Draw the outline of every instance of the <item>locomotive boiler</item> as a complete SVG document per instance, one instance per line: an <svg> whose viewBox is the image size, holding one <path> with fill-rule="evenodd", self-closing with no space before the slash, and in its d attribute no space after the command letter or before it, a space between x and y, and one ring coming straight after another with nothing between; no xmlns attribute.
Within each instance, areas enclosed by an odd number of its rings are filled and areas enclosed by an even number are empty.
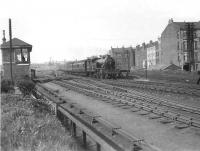
<svg viewBox="0 0 200 151"><path fill-rule="evenodd" d="M109 55L105 56L97 60L96 61L96 73L98 78L104 78L102 79L107 78L105 79L110 78L116 78L116 75L117 73L115 69L115 62L113 58Z"/></svg>

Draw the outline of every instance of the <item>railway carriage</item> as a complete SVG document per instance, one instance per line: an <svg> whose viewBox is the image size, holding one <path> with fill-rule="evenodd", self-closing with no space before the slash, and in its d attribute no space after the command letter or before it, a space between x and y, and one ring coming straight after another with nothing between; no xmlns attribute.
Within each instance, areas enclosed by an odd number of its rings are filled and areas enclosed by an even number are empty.
<svg viewBox="0 0 200 151"><path fill-rule="evenodd" d="M61 68L63 71L67 71L68 72L72 71L72 63L74 62L68 62L61 67Z"/></svg>
<svg viewBox="0 0 200 151"><path fill-rule="evenodd" d="M75 74L86 75L86 69L87 67L86 60L79 60L81 61L77 61L69 63L68 67L70 68L67 69L68 73Z"/></svg>

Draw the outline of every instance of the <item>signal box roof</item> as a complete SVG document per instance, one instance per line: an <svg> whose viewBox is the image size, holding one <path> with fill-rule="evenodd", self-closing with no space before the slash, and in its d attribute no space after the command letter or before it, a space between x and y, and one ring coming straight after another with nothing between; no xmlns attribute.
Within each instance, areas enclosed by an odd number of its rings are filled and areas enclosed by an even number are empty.
<svg viewBox="0 0 200 151"><path fill-rule="evenodd" d="M32 48L32 45L29 44L17 38L13 38L12 41L12 47L15 48L28 48L26 47ZM1 48L4 48L2 49L6 48L10 48L10 41L6 41L8 42L3 42L5 43L1 44Z"/></svg>

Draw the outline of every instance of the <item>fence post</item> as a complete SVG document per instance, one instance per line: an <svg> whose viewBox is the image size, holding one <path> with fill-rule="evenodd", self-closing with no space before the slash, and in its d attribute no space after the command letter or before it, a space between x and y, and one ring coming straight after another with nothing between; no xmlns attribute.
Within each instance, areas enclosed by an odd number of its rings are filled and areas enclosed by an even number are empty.
<svg viewBox="0 0 200 151"><path fill-rule="evenodd" d="M86 149L87 141L86 138L87 140L86 136L86 132L84 131L82 131L83 139L83 144Z"/></svg>
<svg viewBox="0 0 200 151"><path fill-rule="evenodd" d="M73 121L72 123L72 134L75 138L76 136L76 125Z"/></svg>
<svg viewBox="0 0 200 151"><path fill-rule="evenodd" d="M98 143L96 143L96 147L97 151L101 151L101 145Z"/></svg>

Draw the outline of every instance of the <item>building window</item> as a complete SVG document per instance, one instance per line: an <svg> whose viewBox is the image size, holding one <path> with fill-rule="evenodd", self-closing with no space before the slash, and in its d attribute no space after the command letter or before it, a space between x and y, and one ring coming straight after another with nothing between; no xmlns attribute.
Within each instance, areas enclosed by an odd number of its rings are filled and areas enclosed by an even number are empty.
<svg viewBox="0 0 200 151"><path fill-rule="evenodd" d="M183 36L182 34L183 38L186 38L187 33L185 32L187 31L183 31Z"/></svg>
<svg viewBox="0 0 200 151"><path fill-rule="evenodd" d="M28 50L25 48L21 49L15 49L16 57L16 62L19 63L28 63L29 61Z"/></svg>
<svg viewBox="0 0 200 151"><path fill-rule="evenodd" d="M198 64L196 64L196 72L198 69Z"/></svg>
<svg viewBox="0 0 200 151"><path fill-rule="evenodd" d="M21 49L17 49L15 50L16 56L16 60L17 62L21 62L22 61L21 54Z"/></svg>
<svg viewBox="0 0 200 151"><path fill-rule="evenodd" d="M22 60L23 62L27 62L28 60L28 50L26 49L22 49Z"/></svg>
<svg viewBox="0 0 200 151"><path fill-rule="evenodd" d="M156 52L156 57L159 57L159 52Z"/></svg>
<svg viewBox="0 0 200 151"><path fill-rule="evenodd" d="M198 61L198 52L194 52L194 57L195 61Z"/></svg>
<svg viewBox="0 0 200 151"><path fill-rule="evenodd" d="M197 41L194 41L194 49L197 50L198 46L197 45Z"/></svg>
<svg viewBox="0 0 200 151"><path fill-rule="evenodd" d="M193 38L197 38L197 34L195 33L193 33Z"/></svg>
<svg viewBox="0 0 200 151"><path fill-rule="evenodd" d="M187 50L187 42L185 41L183 41L183 50Z"/></svg>
<svg viewBox="0 0 200 151"><path fill-rule="evenodd" d="M179 39L179 32L177 32L177 39Z"/></svg>
<svg viewBox="0 0 200 151"><path fill-rule="evenodd" d="M188 61L188 54L186 53L185 52L183 58L185 63L186 62Z"/></svg>
<svg viewBox="0 0 200 151"><path fill-rule="evenodd" d="M177 50L181 49L179 47L179 42L177 42Z"/></svg>

